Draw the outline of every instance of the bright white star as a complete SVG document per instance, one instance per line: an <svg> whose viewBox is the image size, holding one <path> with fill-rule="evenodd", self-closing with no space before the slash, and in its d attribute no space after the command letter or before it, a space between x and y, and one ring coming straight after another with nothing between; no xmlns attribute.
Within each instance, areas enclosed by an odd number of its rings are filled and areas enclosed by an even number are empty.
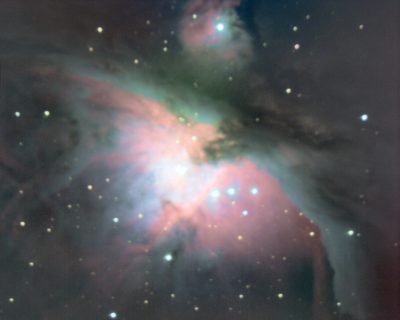
<svg viewBox="0 0 400 320"><path fill-rule="evenodd" d="M222 23L218 23L215 27L217 31L222 32L225 28L224 24Z"/></svg>
<svg viewBox="0 0 400 320"><path fill-rule="evenodd" d="M169 262L173 260L173 258L172 254L169 253L165 255L164 258L165 261Z"/></svg>
<svg viewBox="0 0 400 320"><path fill-rule="evenodd" d="M254 195L258 194L258 188L254 187L252 188L251 188L250 192L252 192L250 193Z"/></svg>
<svg viewBox="0 0 400 320"><path fill-rule="evenodd" d="M227 194L232 196L235 195L236 191L233 187L231 187L227 189Z"/></svg>

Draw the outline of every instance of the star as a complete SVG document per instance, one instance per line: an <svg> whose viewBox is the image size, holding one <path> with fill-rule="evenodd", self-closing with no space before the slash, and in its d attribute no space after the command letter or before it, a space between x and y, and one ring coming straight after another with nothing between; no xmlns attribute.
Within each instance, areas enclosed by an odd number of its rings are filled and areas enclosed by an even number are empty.
<svg viewBox="0 0 400 320"><path fill-rule="evenodd" d="M173 259L173 255L169 253L165 255L164 256L164 260L168 262L172 261Z"/></svg>
<svg viewBox="0 0 400 320"><path fill-rule="evenodd" d="M222 32L225 28L224 24L220 22L221 23L217 23L215 27L217 31Z"/></svg>
<svg viewBox="0 0 400 320"><path fill-rule="evenodd" d="M211 196L214 198L219 198L221 194L220 190L216 189L215 189L211 192Z"/></svg>
<svg viewBox="0 0 400 320"><path fill-rule="evenodd" d="M250 190L251 194L255 195L258 194L259 191L257 187L252 187Z"/></svg>

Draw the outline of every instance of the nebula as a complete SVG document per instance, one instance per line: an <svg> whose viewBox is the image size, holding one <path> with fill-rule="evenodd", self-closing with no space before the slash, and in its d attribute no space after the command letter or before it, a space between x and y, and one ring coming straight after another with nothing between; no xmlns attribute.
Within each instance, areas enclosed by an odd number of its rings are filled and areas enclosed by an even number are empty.
<svg viewBox="0 0 400 320"><path fill-rule="evenodd" d="M213 60L233 63L241 65L251 58L252 52L252 47L250 38L244 29L242 23L234 9L240 4L240 1L231 1L190 1L186 6L184 16L181 22L180 36L184 47L194 56L196 60L204 58L206 54L208 63Z"/></svg>
<svg viewBox="0 0 400 320"><path fill-rule="evenodd" d="M273 319L332 320L397 319L398 278L398 164L395 113L394 75L378 61L394 61L392 16L368 1L362 14L356 4L284 3L243 0L177 1L118 1L93 4L89 2L54 3L42 0L34 4L6 0L0 6L0 38L5 45L0 54L0 176L1 180L0 237L1 319L216 319ZM369 46L372 41L387 49L384 54Z"/></svg>

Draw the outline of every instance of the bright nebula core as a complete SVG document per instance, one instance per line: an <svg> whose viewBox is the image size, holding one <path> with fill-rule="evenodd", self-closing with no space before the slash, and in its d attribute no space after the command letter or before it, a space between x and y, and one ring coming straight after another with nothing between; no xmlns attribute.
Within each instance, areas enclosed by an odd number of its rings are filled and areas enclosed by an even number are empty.
<svg viewBox="0 0 400 320"><path fill-rule="evenodd" d="M94 319L305 320L399 320L400 279L399 156L397 75L398 57L395 1L379 4L374 1L352 2L226 0L72 1L67 2L4 0L0 3L0 176L1 182L0 237L0 320Z"/></svg>

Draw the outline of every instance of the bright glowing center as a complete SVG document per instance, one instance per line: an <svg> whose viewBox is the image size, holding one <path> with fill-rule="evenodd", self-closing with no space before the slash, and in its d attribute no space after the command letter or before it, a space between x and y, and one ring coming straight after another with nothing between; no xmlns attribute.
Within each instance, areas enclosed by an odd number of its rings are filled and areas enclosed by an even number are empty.
<svg viewBox="0 0 400 320"><path fill-rule="evenodd" d="M179 175L184 175L188 170L188 166L180 164L178 165L176 165L175 170Z"/></svg>

